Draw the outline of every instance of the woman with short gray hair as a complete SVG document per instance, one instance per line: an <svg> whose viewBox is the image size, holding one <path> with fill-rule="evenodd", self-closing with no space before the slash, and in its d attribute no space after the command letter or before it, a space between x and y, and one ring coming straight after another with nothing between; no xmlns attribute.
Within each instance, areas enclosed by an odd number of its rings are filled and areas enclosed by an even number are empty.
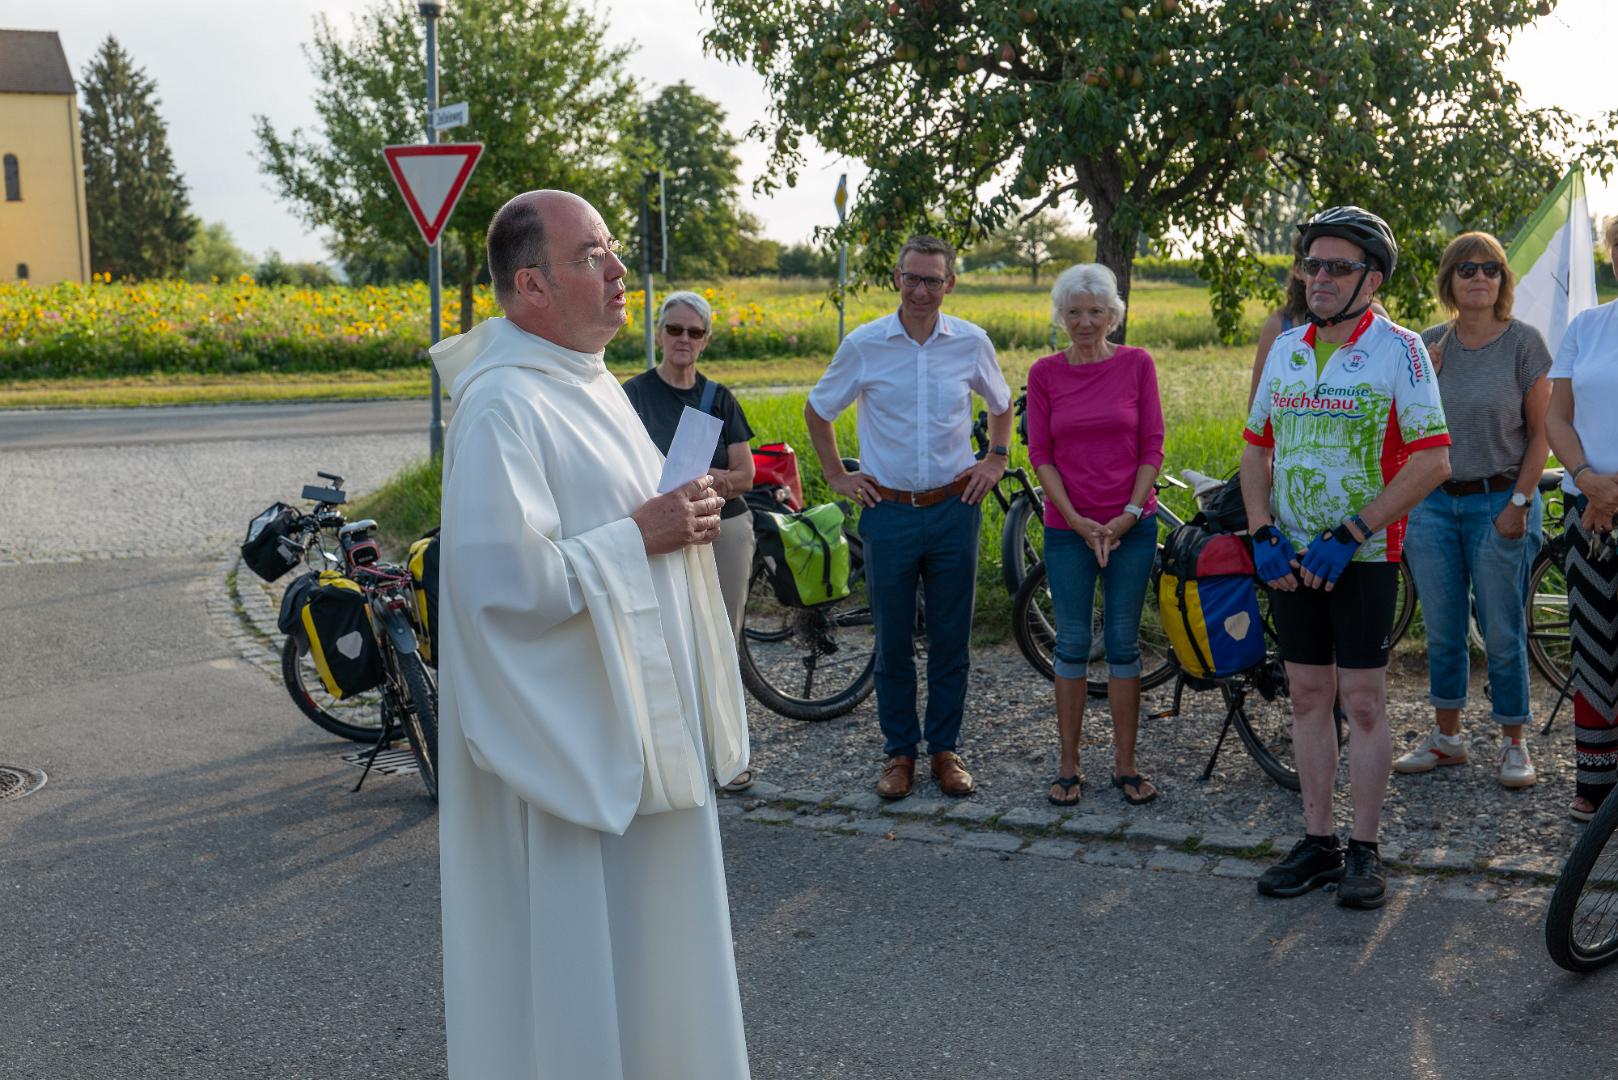
<svg viewBox="0 0 1618 1080"><path fill-rule="evenodd" d="M1114 763L1110 780L1130 805L1145 804L1158 796L1150 780L1140 775L1135 756L1140 700L1139 626L1157 543L1154 482L1163 461L1164 427L1154 362L1148 352L1108 341L1108 336L1122 321L1125 310L1112 271L1098 264L1080 264L1061 272L1052 288L1052 317L1071 337L1067 350L1039 359L1028 372L1028 451L1044 492L1045 563L1058 625L1054 659L1060 764L1047 796L1056 806L1074 806L1081 800L1079 747L1086 696L1094 597L1098 578L1103 590L1103 621L1109 703L1114 729Z"/></svg>
<svg viewBox="0 0 1618 1080"><path fill-rule="evenodd" d="M713 490L727 500L721 512L721 533L712 545L723 597L735 635L741 633L755 544L751 513L742 496L752 486L755 470L749 442L753 434L740 404L727 388L699 373L695 364L710 340L712 310L707 300L697 292L681 291L668 294L657 313L655 340L663 356L657 367L633 377L624 384L625 391L659 450L667 454L684 407L689 406L718 417L723 423L722 434L712 460ZM752 782L750 769L726 787L741 791Z"/></svg>

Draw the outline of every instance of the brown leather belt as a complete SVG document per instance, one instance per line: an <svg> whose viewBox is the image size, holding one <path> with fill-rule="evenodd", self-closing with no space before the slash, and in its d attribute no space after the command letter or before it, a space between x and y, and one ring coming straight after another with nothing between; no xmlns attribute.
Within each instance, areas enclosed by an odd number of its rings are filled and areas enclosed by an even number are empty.
<svg viewBox="0 0 1618 1080"><path fill-rule="evenodd" d="M1474 480L1446 481L1439 486L1445 493L1458 496L1505 491L1514 487L1517 481L1517 476L1502 473L1490 477Z"/></svg>
<svg viewBox="0 0 1618 1080"><path fill-rule="evenodd" d="M888 488L881 485L876 485L877 492L884 500L904 503L919 508L935 505L964 492L967 486L967 478L961 478L947 485L926 490L913 492Z"/></svg>

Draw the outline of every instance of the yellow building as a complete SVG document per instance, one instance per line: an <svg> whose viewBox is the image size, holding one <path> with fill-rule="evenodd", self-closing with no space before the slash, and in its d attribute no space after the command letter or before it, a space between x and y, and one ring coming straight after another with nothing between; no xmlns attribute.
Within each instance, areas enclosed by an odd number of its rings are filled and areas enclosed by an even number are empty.
<svg viewBox="0 0 1618 1080"><path fill-rule="evenodd" d="M90 266L81 140L74 81L57 33L0 29L0 281L26 280L35 284L89 280Z"/></svg>

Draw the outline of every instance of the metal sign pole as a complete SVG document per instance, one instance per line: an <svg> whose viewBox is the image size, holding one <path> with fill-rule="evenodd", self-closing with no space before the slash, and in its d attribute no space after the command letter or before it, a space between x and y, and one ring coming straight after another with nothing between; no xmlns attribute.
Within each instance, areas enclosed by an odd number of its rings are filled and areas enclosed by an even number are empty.
<svg viewBox="0 0 1618 1080"><path fill-rule="evenodd" d="M426 26L426 107L427 113L426 142L433 145L438 141L434 113L438 106L436 21L443 9L442 0L420 0L419 9ZM428 267L430 302L430 344L437 344L441 338L441 244L436 240L430 245ZM429 437L430 455L440 457L443 451L444 427L442 412L442 390L438 373L429 358L431 410Z"/></svg>
<svg viewBox="0 0 1618 1080"><path fill-rule="evenodd" d="M840 243L838 277L838 305L839 318L838 341L840 345L845 335L845 295L847 271L847 244L845 239ZM847 180L846 174L841 173L835 197L835 202L838 213L840 229L846 222Z"/></svg>
<svg viewBox="0 0 1618 1080"><path fill-rule="evenodd" d="M644 333L646 368L650 370L656 366L653 327L653 262L651 252L651 241L650 186L653 173L643 172L641 215L642 232L641 237L643 285L645 302L645 322Z"/></svg>

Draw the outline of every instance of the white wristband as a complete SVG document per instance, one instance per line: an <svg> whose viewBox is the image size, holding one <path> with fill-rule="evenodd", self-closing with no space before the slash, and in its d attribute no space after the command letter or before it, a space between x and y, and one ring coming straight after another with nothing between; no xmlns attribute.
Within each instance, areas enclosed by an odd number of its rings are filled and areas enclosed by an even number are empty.
<svg viewBox="0 0 1618 1080"><path fill-rule="evenodd" d="M1131 514L1139 521L1144 516L1144 507L1134 504L1129 504L1124 507L1124 512Z"/></svg>

